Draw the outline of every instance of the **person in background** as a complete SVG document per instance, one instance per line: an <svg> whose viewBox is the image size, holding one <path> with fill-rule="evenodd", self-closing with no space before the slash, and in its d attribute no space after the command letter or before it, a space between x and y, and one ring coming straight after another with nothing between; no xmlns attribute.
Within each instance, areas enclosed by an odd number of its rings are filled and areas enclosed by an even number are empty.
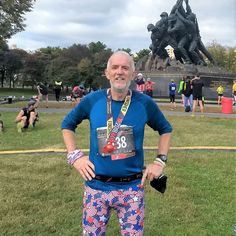
<svg viewBox="0 0 236 236"><path fill-rule="evenodd" d="M58 101L59 103L61 91L63 88L62 81L56 80L54 83L54 88L56 101Z"/></svg>
<svg viewBox="0 0 236 236"><path fill-rule="evenodd" d="M181 101L184 107L184 99L183 88L185 81L186 77L182 77L182 78L179 83L178 92L178 94L181 94Z"/></svg>
<svg viewBox="0 0 236 236"><path fill-rule="evenodd" d="M234 101L234 105L236 105L236 80L234 80L232 88L232 93Z"/></svg>
<svg viewBox="0 0 236 236"><path fill-rule="evenodd" d="M72 95L71 93L72 101L76 102L74 103L77 104L79 103L81 98L83 97L83 93L84 93L83 89L80 88L80 86L74 86L72 90Z"/></svg>
<svg viewBox="0 0 236 236"><path fill-rule="evenodd" d="M192 111L193 101L192 88L191 81L190 77L187 77L184 84L183 89L184 99L184 103L185 111L187 112Z"/></svg>
<svg viewBox="0 0 236 236"><path fill-rule="evenodd" d="M140 91L138 92L143 93L145 92L145 79L142 73L138 73L136 79L135 78L136 87L136 91Z"/></svg>
<svg viewBox="0 0 236 236"><path fill-rule="evenodd" d="M193 106L192 115L190 116L195 116L195 113L197 104L199 104L200 108L201 116L203 117L204 108L203 103L203 90L204 84L199 74L196 74L194 78L192 79L191 84L192 82L193 96Z"/></svg>
<svg viewBox="0 0 236 236"><path fill-rule="evenodd" d="M36 121L38 121L38 114L37 109L39 100L36 100L32 99L28 102L28 106L21 109L16 118L15 121L17 124L17 131L20 133L24 130L28 128L28 127L33 128L35 127Z"/></svg>
<svg viewBox="0 0 236 236"><path fill-rule="evenodd" d="M39 83L38 83L37 87L38 93L38 97L39 101L43 100L43 96L45 97L46 107L47 109L48 107L48 89L46 85L47 84Z"/></svg>
<svg viewBox="0 0 236 236"><path fill-rule="evenodd" d="M155 82L151 81L151 78L147 78L146 82L145 83L145 92L148 96L153 97L153 91Z"/></svg>
<svg viewBox="0 0 236 236"><path fill-rule="evenodd" d="M85 96L80 102L64 119L61 126L64 140L67 150L67 162L72 165L85 181L84 197L83 204L83 235L105 235L106 229L112 209L116 212L120 226L121 235L144 235L144 184L146 179L151 181L160 176L163 172L166 164L168 151L169 150L172 128L155 102L149 97L139 92L130 90L129 87L135 75L135 68L133 59L127 52L121 51L117 51L109 58L105 74L110 83L110 88L96 91ZM144 152L143 148L144 134L146 124L160 135L157 147L157 156L152 163L147 164L144 171ZM74 133L77 127L82 121L87 119L90 121L90 150L89 155L83 153L77 146L78 143ZM82 140L82 136L77 140Z"/></svg>
<svg viewBox="0 0 236 236"><path fill-rule="evenodd" d="M171 81L169 84L169 96L170 100L171 110L174 110L176 108L175 97L176 92L177 88L176 84L172 78Z"/></svg>
<svg viewBox="0 0 236 236"><path fill-rule="evenodd" d="M2 132L4 128L4 124L2 120L0 120L0 132ZM0 115L1 117L1 113Z"/></svg>
<svg viewBox="0 0 236 236"><path fill-rule="evenodd" d="M216 89L218 96L218 105L221 105L223 93L224 93L224 89L221 83L220 83L219 87Z"/></svg>

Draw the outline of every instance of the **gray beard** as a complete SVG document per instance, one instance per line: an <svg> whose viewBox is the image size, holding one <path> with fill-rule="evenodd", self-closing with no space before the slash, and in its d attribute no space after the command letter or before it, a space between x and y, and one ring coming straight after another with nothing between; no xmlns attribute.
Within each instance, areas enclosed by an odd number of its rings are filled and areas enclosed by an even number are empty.
<svg viewBox="0 0 236 236"><path fill-rule="evenodd" d="M122 89L116 88L113 86L111 82L110 83L111 86L115 92L122 94L126 92L127 92L128 89L131 83L131 81L129 81L126 87Z"/></svg>

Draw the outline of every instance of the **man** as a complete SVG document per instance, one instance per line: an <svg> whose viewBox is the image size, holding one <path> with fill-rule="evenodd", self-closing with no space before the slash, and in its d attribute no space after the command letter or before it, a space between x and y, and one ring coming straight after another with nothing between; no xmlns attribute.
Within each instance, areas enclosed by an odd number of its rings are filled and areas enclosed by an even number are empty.
<svg viewBox="0 0 236 236"><path fill-rule="evenodd" d="M171 82L169 84L169 94L170 102L171 110L174 110L176 108L175 97L177 87L173 79L171 79Z"/></svg>
<svg viewBox="0 0 236 236"><path fill-rule="evenodd" d="M157 178L163 173L169 147L172 128L156 104L151 98L136 91L129 90L129 87L135 75L134 61L130 55L123 51L117 51L109 58L105 74L110 83L110 89L99 90L84 97L80 102L65 118L62 124L63 136L68 153L67 158L69 164L73 165L85 181L84 205L83 214L83 235L105 235L106 229L110 214L111 209L115 210L119 219L120 229L122 235L143 235L144 213L144 183L146 178L151 181L155 178ZM146 166L144 173L142 174L144 167L144 153L143 149L144 129L146 123L159 133L160 137L158 147L158 155L154 162ZM81 150L77 149L74 132L76 128L84 119L89 119L90 123L90 151L89 156L83 154Z"/></svg>
<svg viewBox="0 0 236 236"><path fill-rule="evenodd" d="M147 81L145 83L145 92L148 96L153 97L153 91L155 82L151 81L151 78L147 78Z"/></svg>
<svg viewBox="0 0 236 236"><path fill-rule="evenodd" d="M136 80L135 78L136 87L136 91L139 91L140 93L144 93L145 89L145 79L142 73L138 73L137 76Z"/></svg>
<svg viewBox="0 0 236 236"><path fill-rule="evenodd" d="M196 74L194 78L193 77L191 84L192 82L193 96L193 104L192 115L190 116L195 116L195 113L197 104L199 104L200 108L201 115L202 117L204 116L203 113L204 112L203 107L203 91L204 84L199 74Z"/></svg>
<svg viewBox="0 0 236 236"><path fill-rule="evenodd" d="M179 80L178 94L181 94L181 100L183 107L184 105L184 95L183 91L184 85L186 78L184 75L180 81Z"/></svg>
<svg viewBox="0 0 236 236"><path fill-rule="evenodd" d="M189 76L187 76L185 82L183 86L184 102L185 111L188 112L192 111L193 100L192 89L191 80Z"/></svg>
<svg viewBox="0 0 236 236"><path fill-rule="evenodd" d="M46 106L47 109L48 107L48 91L47 86L42 83L40 83L37 85L38 95L39 101L43 99L43 96L45 96Z"/></svg>
<svg viewBox="0 0 236 236"><path fill-rule="evenodd" d="M232 88L232 92L234 101L234 105L236 105L236 80L234 80Z"/></svg>
<svg viewBox="0 0 236 236"><path fill-rule="evenodd" d="M224 91L224 89L221 83L218 88L216 90L218 97L218 105L221 105L223 95Z"/></svg>
<svg viewBox="0 0 236 236"><path fill-rule="evenodd" d="M59 103L61 91L63 87L62 85L62 81L57 81L57 79L54 83L54 88L56 101L58 101Z"/></svg>
<svg viewBox="0 0 236 236"><path fill-rule="evenodd" d="M28 106L21 109L21 110L18 114L15 120L15 121L17 124L17 131L20 133L24 130L28 128L30 126L31 128L35 127L36 120L37 122L38 120L38 111L37 113L38 100L33 100L33 99L28 102Z"/></svg>

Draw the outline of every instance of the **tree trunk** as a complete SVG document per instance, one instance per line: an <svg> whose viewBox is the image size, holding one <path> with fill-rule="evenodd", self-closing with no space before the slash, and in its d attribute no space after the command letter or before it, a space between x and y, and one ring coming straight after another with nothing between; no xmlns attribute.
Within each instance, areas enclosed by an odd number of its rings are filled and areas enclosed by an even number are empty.
<svg viewBox="0 0 236 236"><path fill-rule="evenodd" d="M12 75L10 73L9 78L9 88L13 87L12 86Z"/></svg>
<svg viewBox="0 0 236 236"><path fill-rule="evenodd" d="M3 68L1 71L1 85L2 89L4 86L5 72L5 71Z"/></svg>

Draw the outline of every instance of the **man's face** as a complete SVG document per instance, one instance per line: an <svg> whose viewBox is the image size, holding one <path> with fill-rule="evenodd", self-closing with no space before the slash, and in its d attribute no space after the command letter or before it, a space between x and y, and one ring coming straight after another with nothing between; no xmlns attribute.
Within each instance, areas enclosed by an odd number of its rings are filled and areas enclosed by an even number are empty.
<svg viewBox="0 0 236 236"><path fill-rule="evenodd" d="M121 93L126 92L129 87L131 82L134 77L134 68L132 68L130 59L127 55L123 54L115 54L110 58L109 62L108 67L105 72L107 78L110 82L111 88L115 91L119 93Z"/></svg>
<svg viewBox="0 0 236 236"><path fill-rule="evenodd" d="M139 79L137 80L142 80L143 78L143 76L141 75L136 77Z"/></svg>

